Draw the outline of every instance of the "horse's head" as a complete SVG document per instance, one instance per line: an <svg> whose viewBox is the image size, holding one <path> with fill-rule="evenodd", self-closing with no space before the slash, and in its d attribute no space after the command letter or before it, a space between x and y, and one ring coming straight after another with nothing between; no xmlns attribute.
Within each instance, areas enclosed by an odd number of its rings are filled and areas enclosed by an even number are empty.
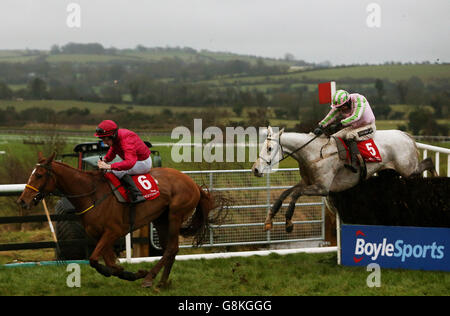
<svg viewBox="0 0 450 316"><path fill-rule="evenodd" d="M32 206L36 206L47 194L54 191L56 187L56 180L53 174L51 164L55 156L55 152L48 158L44 158L40 152L39 154L39 158L35 168L32 172L29 178L24 190L17 201L17 202L22 208L31 209Z"/></svg>
<svg viewBox="0 0 450 316"><path fill-rule="evenodd" d="M265 173L271 172L273 166L277 166L282 157L282 149L280 143L280 139L282 132L283 134L284 129L275 132L270 125L267 130L267 136L261 149L259 156L255 162L252 167L252 171L255 176L260 177Z"/></svg>

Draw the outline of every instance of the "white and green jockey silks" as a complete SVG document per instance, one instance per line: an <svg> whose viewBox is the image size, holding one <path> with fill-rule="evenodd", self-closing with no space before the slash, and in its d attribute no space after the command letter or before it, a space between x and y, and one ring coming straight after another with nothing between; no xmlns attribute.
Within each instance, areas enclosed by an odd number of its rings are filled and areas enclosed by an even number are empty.
<svg viewBox="0 0 450 316"><path fill-rule="evenodd" d="M369 103L365 97L359 94L350 94L349 97L351 100L351 105L350 109L340 106L332 105L330 111L327 115L319 124L323 127L325 127L336 121L339 117L343 126L352 126L353 128L357 128L375 122L375 117ZM338 91L335 96L337 98L339 98ZM334 104L334 97L333 101Z"/></svg>

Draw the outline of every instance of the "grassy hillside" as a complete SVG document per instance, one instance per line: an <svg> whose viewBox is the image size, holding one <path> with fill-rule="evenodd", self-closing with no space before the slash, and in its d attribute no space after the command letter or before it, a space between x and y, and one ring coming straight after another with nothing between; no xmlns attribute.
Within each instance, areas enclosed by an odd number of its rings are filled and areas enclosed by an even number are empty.
<svg viewBox="0 0 450 316"><path fill-rule="evenodd" d="M0 62L14 62L23 63L31 61L38 58L44 59L50 63L70 62L81 63L98 63L123 62L137 61L146 62L156 62L166 58L177 58L182 60L187 63L199 62L240 60L254 64L261 60L268 65L294 65L296 61L288 61L280 59L238 54L227 52L215 52L206 50L196 51L191 49L175 48L163 48L144 51L130 50L131 49L118 50L114 53L102 54L69 54L65 53L55 54L51 54L47 51L6 50L0 50Z"/></svg>
<svg viewBox="0 0 450 316"><path fill-rule="evenodd" d="M308 81L315 81L319 82L323 81L332 80L338 81L348 79L387 79L391 81L406 80L413 76L417 76L425 83L435 80L442 79L450 79L450 64L435 65L427 64L412 64L410 65L380 65L358 66L341 67L302 71L280 75L225 78L203 81L201 83L218 85L229 84L239 84L243 85L248 84L261 84L269 82L275 83L289 80Z"/></svg>

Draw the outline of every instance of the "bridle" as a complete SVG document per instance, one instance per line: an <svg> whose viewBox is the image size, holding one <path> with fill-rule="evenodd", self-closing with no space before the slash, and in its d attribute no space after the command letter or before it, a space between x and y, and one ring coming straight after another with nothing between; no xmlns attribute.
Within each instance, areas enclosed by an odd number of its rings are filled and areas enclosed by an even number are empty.
<svg viewBox="0 0 450 316"><path fill-rule="evenodd" d="M281 144L280 139L280 135L278 139L270 138L272 137L267 137L266 140L272 141L276 141L274 142L278 143L277 150L273 153L275 154L271 154L271 159L269 160L266 159L260 155L257 157L262 160L270 167L272 167L273 166L272 161L272 157L275 157L280 149L281 149L282 159L277 162L279 162L283 160L284 158L284 151Z"/></svg>
<svg viewBox="0 0 450 316"><path fill-rule="evenodd" d="M38 163L35 167L41 167L47 170L45 174L46 179L44 183L38 188L35 187L29 184L26 184L25 187L37 192L37 193L33 200L36 204L49 195L54 195L62 197L71 198L76 198L89 196L94 194L97 189L95 183L93 183L93 189L87 193L80 194L76 195L68 195L59 193L49 192L45 192L45 188L47 185L50 178L53 178L54 183L58 182L56 180L55 174L50 164L42 164Z"/></svg>
<svg viewBox="0 0 450 316"><path fill-rule="evenodd" d="M284 152L283 147L281 143L281 136L282 135L278 134L278 139L270 138L272 137L267 137L266 140L273 141L277 142L278 143L277 150L273 156L274 158L280 149L281 149L281 153L282 157L276 164L277 164L286 159L294 155L294 154L302 149L308 145L313 141L321 135L317 135L310 140L308 142L296 149L292 152L285 155ZM259 154L259 159L263 160L269 167L273 167L272 160L273 159L268 160L263 157L262 158Z"/></svg>

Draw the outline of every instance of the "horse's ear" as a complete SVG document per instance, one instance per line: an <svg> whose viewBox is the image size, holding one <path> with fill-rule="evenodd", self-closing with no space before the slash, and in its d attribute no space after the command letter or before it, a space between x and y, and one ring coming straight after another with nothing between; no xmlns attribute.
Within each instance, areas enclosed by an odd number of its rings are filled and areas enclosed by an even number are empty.
<svg viewBox="0 0 450 316"><path fill-rule="evenodd" d="M43 156L42 152L39 151L38 154L38 162L41 163L47 159Z"/></svg>
<svg viewBox="0 0 450 316"><path fill-rule="evenodd" d="M273 130L271 126L268 126L267 133L268 137L272 135L273 134Z"/></svg>
<svg viewBox="0 0 450 316"><path fill-rule="evenodd" d="M280 137L281 135L284 131L284 128L282 128L279 133Z"/></svg>
<svg viewBox="0 0 450 316"><path fill-rule="evenodd" d="M52 152L54 153L48 158L47 157L46 164L50 164L52 162L56 155L56 152Z"/></svg>

